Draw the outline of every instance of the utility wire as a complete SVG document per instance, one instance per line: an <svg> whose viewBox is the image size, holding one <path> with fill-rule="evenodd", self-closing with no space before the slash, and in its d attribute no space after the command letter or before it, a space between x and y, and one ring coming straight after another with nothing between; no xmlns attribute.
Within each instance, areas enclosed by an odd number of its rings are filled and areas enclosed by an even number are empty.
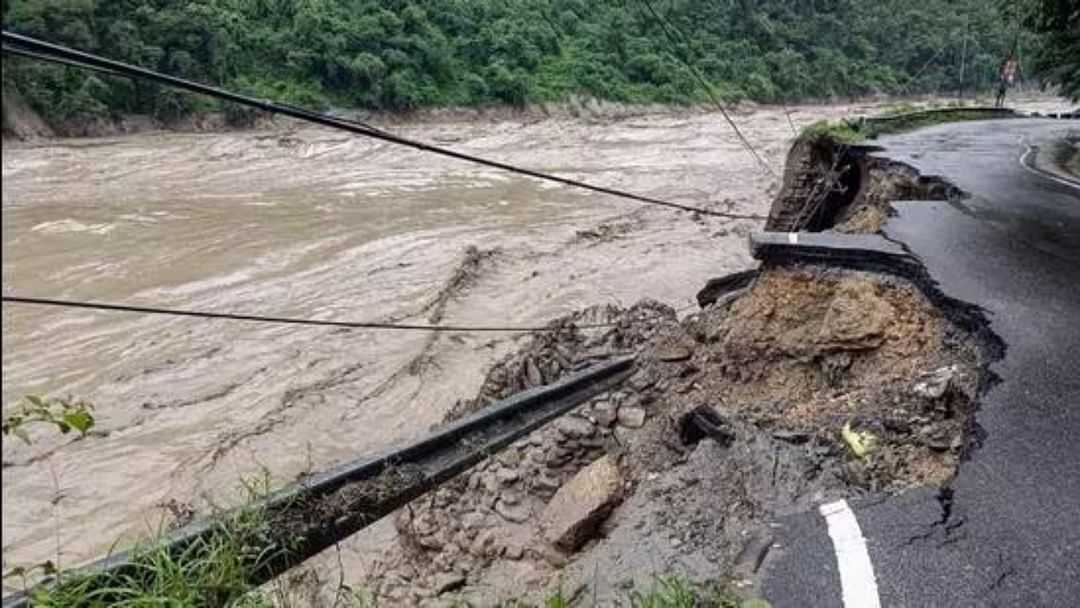
<svg viewBox="0 0 1080 608"><path fill-rule="evenodd" d="M411 324L381 322L360 322L323 320L195 310L153 307L99 302L5 295L0 298L3 303L97 310L115 312L187 317L281 324L335 327L359 329L478 333L483 332L556 332L564 330L567 326L476 326L454 325ZM577 329L595 329L620 325L622 321L600 323L570 324Z"/></svg>
<svg viewBox="0 0 1080 608"><path fill-rule="evenodd" d="M904 86L904 92L910 95L912 86L928 67L943 53L947 46L947 43L938 48L937 50L919 69L915 74L908 78L908 79Z"/></svg>
<svg viewBox="0 0 1080 608"><path fill-rule="evenodd" d="M2 34L3 51L16 52L18 46L23 56L33 52L37 58L118 75L152 81L261 110L269 113L278 114L412 148L540 179L649 204L707 215L735 219L766 219L762 215L721 212L631 193L520 167L503 162L479 157L400 136L354 121L347 120L280 103L239 94L222 88L207 85L29 37L4 30Z"/></svg>
<svg viewBox="0 0 1080 608"><path fill-rule="evenodd" d="M4 44L2 48L5 52L28 59L53 63L76 69L94 71L116 77L131 77L110 69L64 58L56 57ZM340 120L354 124L378 132L387 132L377 127L356 119L341 117L334 117ZM284 107L302 111L302 108L283 103L278 104Z"/></svg>
<svg viewBox="0 0 1080 608"><path fill-rule="evenodd" d="M761 166L771 175L776 177L776 173L768 164L744 135L721 102L709 81L680 53L671 53L674 57L682 63L692 74L702 87L706 94L719 111L730 126L742 144ZM676 36L669 28L669 24L656 11L649 0L639 0L646 8L659 25L670 43L676 47L681 47L680 41L676 40ZM685 34L679 33L685 42ZM678 30L672 24L670 27Z"/></svg>
<svg viewBox="0 0 1080 608"><path fill-rule="evenodd" d="M86 64L68 59L56 57L49 55L36 52L9 45L5 42L2 46L3 52L8 53L32 60L55 63L61 65L77 69L87 69L113 76L123 76L112 70L101 67L90 66Z"/></svg>

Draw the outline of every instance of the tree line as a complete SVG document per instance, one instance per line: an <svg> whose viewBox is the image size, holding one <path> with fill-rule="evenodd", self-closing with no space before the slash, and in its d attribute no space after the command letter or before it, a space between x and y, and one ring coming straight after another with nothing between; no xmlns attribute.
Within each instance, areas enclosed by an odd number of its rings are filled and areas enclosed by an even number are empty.
<svg viewBox="0 0 1080 608"><path fill-rule="evenodd" d="M1012 14L1012 5L991 6L983 0L629 0L187 0L5 0L4 28L177 75L312 108L344 107L399 111L435 106L516 105L563 100L574 94L627 103L692 103L707 97L691 66L725 99L770 102L866 95L985 89L996 84L998 64L1012 46L1043 57L1042 36L1019 28L1029 12ZM101 117L111 114L149 114L164 120L221 108L213 102L153 85L5 56L3 77L4 89L14 88L50 122Z"/></svg>

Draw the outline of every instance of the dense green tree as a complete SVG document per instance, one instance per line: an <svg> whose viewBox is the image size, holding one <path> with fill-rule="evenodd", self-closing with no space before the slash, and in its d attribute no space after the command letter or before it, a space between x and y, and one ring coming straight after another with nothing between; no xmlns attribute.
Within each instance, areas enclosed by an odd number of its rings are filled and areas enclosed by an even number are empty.
<svg viewBox="0 0 1080 608"><path fill-rule="evenodd" d="M439 105L522 104L585 95L627 102L699 102L708 98L690 64L723 98L771 101L871 94L954 90L960 86L960 64L967 89L993 87L997 65L1015 39L1016 20L978 0L711 0L185 0L5 0L3 27L174 74L316 108L332 106L400 110ZM219 107L206 100L140 83L4 56L4 87L15 87L52 122L102 117L110 113L149 113L165 119ZM1039 67L1063 82L1076 82L1076 14L1063 9L1027 19L1051 41L1043 52L1032 35L1023 38L1025 48L1041 53ZM1070 0L1023 0L1065 7Z"/></svg>
<svg viewBox="0 0 1080 608"><path fill-rule="evenodd" d="M1080 101L1080 4L1074 0L1032 0L1020 6L1026 26L1040 35L1041 43L1035 50L1033 66L1046 80L1059 86L1062 92L1076 101Z"/></svg>

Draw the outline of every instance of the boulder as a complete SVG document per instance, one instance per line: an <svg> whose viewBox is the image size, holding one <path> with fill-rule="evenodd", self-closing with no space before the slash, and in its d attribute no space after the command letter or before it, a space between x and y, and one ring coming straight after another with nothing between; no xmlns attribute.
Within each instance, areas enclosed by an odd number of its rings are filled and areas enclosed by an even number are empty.
<svg viewBox="0 0 1080 608"><path fill-rule="evenodd" d="M432 586L433 590L437 595L455 590L461 588L466 583L466 578L462 575L458 573L443 573L435 576L432 581Z"/></svg>
<svg viewBox="0 0 1080 608"><path fill-rule="evenodd" d="M512 484L520 479L520 471L513 468L501 468L496 471L495 475L497 480L504 485L508 485Z"/></svg>
<svg viewBox="0 0 1080 608"><path fill-rule="evenodd" d="M510 504L501 499L495 503L494 509L499 516L512 523L521 523L527 521L530 515L529 509L524 505L520 504L520 500L517 504Z"/></svg>
<svg viewBox="0 0 1080 608"><path fill-rule="evenodd" d="M595 428L593 424L587 420L576 416L565 416L557 420L554 425L557 431L565 438L572 439L591 437L595 432Z"/></svg>
<svg viewBox="0 0 1080 608"><path fill-rule="evenodd" d="M668 344L657 350L657 357L660 361L667 362L675 362L684 361L690 359L692 355L692 350L684 345L678 344Z"/></svg>
<svg viewBox="0 0 1080 608"><path fill-rule="evenodd" d="M593 405L591 413L597 424L604 427L609 427L614 424L617 418L617 409L615 405L609 401L599 401Z"/></svg>
<svg viewBox="0 0 1080 608"><path fill-rule="evenodd" d="M639 407L631 407L623 406L618 411L617 418L620 425L629 428L640 428L644 424L646 413L644 409Z"/></svg>
<svg viewBox="0 0 1080 608"><path fill-rule="evenodd" d="M623 478L614 459L610 456L604 456L581 470L557 491L541 515L541 527L546 539L561 549L574 551L592 537L601 524L622 498Z"/></svg>

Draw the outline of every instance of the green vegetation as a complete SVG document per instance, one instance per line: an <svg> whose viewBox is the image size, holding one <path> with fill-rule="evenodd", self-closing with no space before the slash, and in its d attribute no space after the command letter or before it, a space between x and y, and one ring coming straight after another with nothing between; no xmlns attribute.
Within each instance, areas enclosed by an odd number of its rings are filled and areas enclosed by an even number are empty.
<svg viewBox="0 0 1080 608"><path fill-rule="evenodd" d="M44 608L74 608L168 606L195 606L245 608L269 608L273 605L269 595L251 583L252 574L290 549L291 540L281 538L281 533L264 508L249 506L242 509L220 513L207 533L198 535L193 541L179 548L162 543L163 535L138 545L129 554L127 567L105 572L59 569L52 561L32 567L17 567L4 574L5 579L22 579L24 589L36 571L51 579L51 583L34 587L30 594L31 605ZM269 477L265 474L241 481L246 498L253 502L269 493Z"/></svg>
<svg viewBox="0 0 1080 608"><path fill-rule="evenodd" d="M227 519L220 523L212 534L203 536L180 551L170 551L163 545L156 543L138 547L131 554L131 566L107 575L74 571L69 573L44 571L55 576L55 585L36 587L31 596L32 605L45 608L115 606L123 607L146 606L270 606L270 600L249 583L249 573L271 557L255 548L267 545L264 539L271 533L267 520L248 510L244 515ZM7 576L25 574L24 570L17 570Z"/></svg>
<svg viewBox="0 0 1080 608"><path fill-rule="evenodd" d="M1039 34L1042 42L1034 51L1034 60L1031 66L1048 80L1058 85L1062 93L1076 101L1080 101L1080 8L1075 1L1065 0L1026 0L1019 2L1026 26L1030 30Z"/></svg>
<svg viewBox="0 0 1080 608"><path fill-rule="evenodd" d="M858 124L845 120L821 120L807 126L799 133L799 139L807 141L828 140L837 143L854 143L867 137L858 130Z"/></svg>
<svg viewBox="0 0 1080 608"><path fill-rule="evenodd" d="M982 110L959 106L923 108L904 104L890 109L880 115L856 120L820 120L805 127L800 133L800 139L828 142L836 144L853 143L875 138L882 135L905 132L930 125L971 120L984 120L996 117L1012 115L1009 110Z"/></svg>
<svg viewBox="0 0 1080 608"><path fill-rule="evenodd" d="M695 584L679 574L669 574L658 577L648 585L637 587L628 591L625 600L629 608L770 608L770 604L764 600L755 598L747 600L740 599L737 595L725 588L718 589ZM568 597L560 583L541 603L541 608L567 608L571 606L591 605L587 597ZM509 600L497 604L501 608L533 608L534 605L517 600ZM473 608L474 604L462 599L446 604L453 608ZM358 608L375 608L378 604L369 598L358 602Z"/></svg>
<svg viewBox="0 0 1080 608"><path fill-rule="evenodd" d="M95 419L91 411L93 406L85 401L72 398L45 398L35 395L28 395L22 404L17 406L12 413L3 417L2 432L4 436L14 435L26 443L31 442L27 428L30 424L41 423L53 426L62 433L66 434L74 430L84 437L95 425Z"/></svg>
<svg viewBox="0 0 1080 608"><path fill-rule="evenodd" d="M692 64L724 98L768 101L957 89L962 63L966 89L993 87L997 66L1012 42L1016 20L979 0L817 0L808 3L785 0L649 0L659 16L679 29L669 34L640 0L304 0L191 0L13 0L4 3L4 28L182 76L306 106L407 110L428 106L510 104L564 100L575 94L622 102L688 103L706 101L706 94L684 62ZM150 114L164 120L210 110L223 110L238 120L246 116L200 98L142 83L4 56L4 86L17 88L49 121L92 120L115 114ZM1035 39L1024 36L1025 49L1035 47Z"/></svg>
<svg viewBox="0 0 1080 608"><path fill-rule="evenodd" d="M630 594L630 607L636 608L768 608L768 604L758 600L742 601L726 590L710 590L694 584L677 575L660 576L655 583L646 589L633 590Z"/></svg>

